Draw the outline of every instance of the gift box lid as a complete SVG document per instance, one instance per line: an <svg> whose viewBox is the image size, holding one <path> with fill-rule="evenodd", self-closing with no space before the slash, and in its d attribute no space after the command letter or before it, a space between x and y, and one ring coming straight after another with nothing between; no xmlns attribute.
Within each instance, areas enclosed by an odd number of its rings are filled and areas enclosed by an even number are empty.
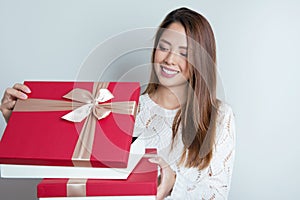
<svg viewBox="0 0 300 200"><path fill-rule="evenodd" d="M39 198L60 197L101 196L139 196L156 195L157 189L157 181L158 169L157 164L151 163L148 161L149 157L148 156L144 156L126 180L98 179L44 179L38 184L37 189L37 195ZM146 149L146 153L147 155L151 154L156 155L156 149Z"/></svg>
<svg viewBox="0 0 300 200"><path fill-rule="evenodd" d="M65 82L28 81L24 82L31 90L28 100L18 100L16 105L5 130L0 145L0 164L7 164L35 165L58 166L110 167L119 168L126 168L127 166L130 149L135 118L136 108L139 99L140 89L139 83L135 82L113 82L105 83L83 82ZM77 121L79 114L89 113L81 121ZM76 121L69 121L68 117Z"/></svg>

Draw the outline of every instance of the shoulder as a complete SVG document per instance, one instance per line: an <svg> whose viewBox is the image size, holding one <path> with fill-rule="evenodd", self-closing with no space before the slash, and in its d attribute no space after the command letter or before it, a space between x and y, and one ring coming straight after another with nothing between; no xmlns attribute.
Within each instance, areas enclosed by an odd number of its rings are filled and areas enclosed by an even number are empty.
<svg viewBox="0 0 300 200"><path fill-rule="evenodd" d="M228 136L235 137L235 118L234 113L230 105L224 102L219 101L217 110L216 123L216 137L217 141L221 139L222 138L227 138Z"/></svg>
<svg viewBox="0 0 300 200"><path fill-rule="evenodd" d="M142 104L143 104L148 101L148 94L144 94L140 95L139 99L139 103Z"/></svg>
<svg viewBox="0 0 300 200"><path fill-rule="evenodd" d="M230 113L233 114L233 111L231 106L227 103L223 101L218 100L218 112L226 114L226 113Z"/></svg>
<svg viewBox="0 0 300 200"><path fill-rule="evenodd" d="M218 101L217 110L217 122L224 122L224 119L226 122L226 119L231 118L235 117L234 116L234 113L230 105L224 102L220 101Z"/></svg>
<svg viewBox="0 0 300 200"><path fill-rule="evenodd" d="M140 94L139 100L137 114L137 118L146 118L150 116L153 111L153 106L154 108L153 102L151 102L151 100L148 95L149 94L142 94L141 96Z"/></svg>
<svg viewBox="0 0 300 200"><path fill-rule="evenodd" d="M142 94L144 95L140 95L139 100L138 109L138 113L142 110L144 110L146 104L147 105L149 106L148 100L149 102L148 94Z"/></svg>

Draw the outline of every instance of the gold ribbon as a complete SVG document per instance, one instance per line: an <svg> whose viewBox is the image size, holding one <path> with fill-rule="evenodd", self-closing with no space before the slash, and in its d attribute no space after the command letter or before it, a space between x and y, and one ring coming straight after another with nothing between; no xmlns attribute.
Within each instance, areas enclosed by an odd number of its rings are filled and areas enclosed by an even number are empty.
<svg viewBox="0 0 300 200"><path fill-rule="evenodd" d="M92 93L87 90L76 88L71 91L62 97L72 100L72 101L51 100L43 99L36 99L18 100L14 109L14 111L59 111L72 110L72 111L63 116L63 119L74 122L80 122L84 119L86 119L83 126L73 153L72 160L74 166L87 167L91 167L90 158L94 139L96 124L97 120L107 117L111 112L121 114L135 115L137 106L135 101L101 103L110 100L114 97L107 88L109 83L105 82L100 82L98 83L94 83Z"/></svg>
<svg viewBox="0 0 300 200"><path fill-rule="evenodd" d="M66 196L69 197L86 197L86 185L87 179L69 179L67 183L67 192Z"/></svg>

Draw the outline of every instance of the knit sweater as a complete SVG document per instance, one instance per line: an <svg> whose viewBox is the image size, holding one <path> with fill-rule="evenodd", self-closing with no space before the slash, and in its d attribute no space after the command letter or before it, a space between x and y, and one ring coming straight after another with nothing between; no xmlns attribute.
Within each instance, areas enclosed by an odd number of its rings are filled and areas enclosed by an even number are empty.
<svg viewBox="0 0 300 200"><path fill-rule="evenodd" d="M194 200L227 199L228 193L229 192L234 160L235 148L235 131L234 116L232 110L227 104L223 103L220 104L217 114L216 127L216 137L213 152L213 156L209 166L201 170L197 168L188 168L178 164L183 151L184 147L181 137L181 128L180 126L174 142L173 149L171 149L172 139L172 127L173 121L178 109L170 110L163 108L157 104L150 98L148 94L145 94L140 96L139 110L136 119L134 133L135 136L139 136L139 138L145 140L146 148L156 148L158 151L158 155L164 159L176 173L176 179L171 195L165 198L167 200Z"/></svg>

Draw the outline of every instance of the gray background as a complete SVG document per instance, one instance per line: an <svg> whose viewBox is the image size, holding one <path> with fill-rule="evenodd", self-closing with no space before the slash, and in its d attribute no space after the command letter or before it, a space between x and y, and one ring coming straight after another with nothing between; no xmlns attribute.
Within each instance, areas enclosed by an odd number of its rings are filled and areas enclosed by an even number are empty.
<svg viewBox="0 0 300 200"><path fill-rule="evenodd" d="M299 104L300 98L299 89L300 81L298 77L300 73L299 51L300 41L300 22L299 1L287 0L283 1L259 0L245 1L237 0L219 1L215 0L203 1L169 1L153 0L149 1L133 0L122 1L112 0L108 1L90 0L0 0L0 93L2 94L6 88L16 82L22 82L26 80L76 80L80 71L80 67L87 56L98 44L119 33L138 28L158 26L160 22L168 11L181 6L186 6L196 10L205 15L212 24L217 40L218 65L225 92L226 101L232 106L236 117L237 143L234 171L229 199L239 200L268 199L299 199L300 195L297 191L300 178L298 170L300 166L299 157ZM35 186L39 180L16 180L0 179L0 199L36 199ZM5 127L5 121L0 119L0 137Z"/></svg>

